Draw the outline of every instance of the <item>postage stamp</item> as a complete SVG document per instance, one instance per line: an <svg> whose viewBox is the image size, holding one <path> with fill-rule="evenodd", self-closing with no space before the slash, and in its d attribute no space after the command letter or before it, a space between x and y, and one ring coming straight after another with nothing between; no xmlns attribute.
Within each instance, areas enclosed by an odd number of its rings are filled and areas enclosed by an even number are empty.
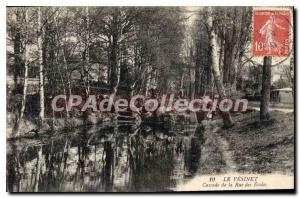
<svg viewBox="0 0 300 198"><path fill-rule="evenodd" d="M291 15L290 10L286 9L287 10L277 10L268 9L264 10L253 10L253 40L252 51L254 56L288 56L290 50L291 28Z"/></svg>

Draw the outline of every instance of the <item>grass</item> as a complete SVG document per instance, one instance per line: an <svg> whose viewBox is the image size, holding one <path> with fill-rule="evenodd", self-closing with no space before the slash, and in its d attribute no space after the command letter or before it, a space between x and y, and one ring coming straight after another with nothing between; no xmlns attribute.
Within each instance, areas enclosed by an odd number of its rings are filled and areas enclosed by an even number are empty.
<svg viewBox="0 0 300 198"><path fill-rule="evenodd" d="M277 111L272 111L270 114L270 120L261 124L259 121L259 112L252 112L234 117L235 124L232 128L225 130L220 130L218 133L228 141L230 149L234 152L233 157L238 167L238 172L253 173L272 173L277 172L289 174L294 171L294 113L284 113Z"/></svg>

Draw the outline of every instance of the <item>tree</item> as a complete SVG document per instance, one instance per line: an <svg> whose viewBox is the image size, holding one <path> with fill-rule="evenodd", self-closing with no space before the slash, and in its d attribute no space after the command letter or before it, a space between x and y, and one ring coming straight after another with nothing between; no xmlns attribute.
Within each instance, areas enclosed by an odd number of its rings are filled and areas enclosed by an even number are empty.
<svg viewBox="0 0 300 198"><path fill-rule="evenodd" d="M211 7L209 7L208 18L208 26L211 32L210 35L210 41L211 55L212 71L214 78L215 84L219 95L219 99L226 99L226 95L224 87L221 80L220 73L219 65L218 48L217 37L214 31L213 26L213 18L212 14ZM222 117L223 119L223 123L225 128L229 128L234 125L230 115L229 111L227 112L223 111L225 112L221 112Z"/></svg>
<svg viewBox="0 0 300 198"><path fill-rule="evenodd" d="M40 102L40 111L39 115L41 120L43 120L45 116L45 105L44 86L44 72L43 53L43 35L42 18L42 14L41 7L39 7L38 10L38 53L39 71L39 78L40 82L39 84Z"/></svg>
<svg viewBox="0 0 300 198"><path fill-rule="evenodd" d="M250 31L252 19L252 7L230 7L222 8L218 7L213 10L213 16L215 21L218 26L214 27L220 44L220 67L223 84L230 90L229 94L236 94L237 80L240 68L237 68L242 65L241 60L245 52L250 41Z"/></svg>
<svg viewBox="0 0 300 198"><path fill-rule="evenodd" d="M264 56L263 64L262 83L261 97L260 110L260 119L261 121L265 121L269 119L269 108L270 98L271 80L271 71L272 57L268 56L266 56L265 58Z"/></svg>
<svg viewBox="0 0 300 198"><path fill-rule="evenodd" d="M21 70L23 61L22 53L22 22L24 22L24 19L22 19L22 10L18 9L14 10L14 12L16 18L16 23L12 25L11 30L13 38L14 54L14 69L13 74L14 84L14 88L15 92L17 92L18 86L18 78L21 73ZM25 10L25 19L27 14L28 16L27 10ZM25 22L24 24L28 23L26 22ZM25 44L24 46L23 48L25 48Z"/></svg>
<svg viewBox="0 0 300 198"><path fill-rule="evenodd" d="M198 19L195 25L195 29L193 37L195 44L195 94L198 96L203 96L210 92L213 87L212 68L211 60L210 39L209 31L207 28L207 20L205 15L199 15L201 14L205 14L201 12L202 13L199 13Z"/></svg>
<svg viewBox="0 0 300 198"><path fill-rule="evenodd" d="M24 68L24 76L23 93L21 107L18 118L14 127L14 132L17 133L18 131L20 122L23 118L26 105L26 100L28 84L28 78L29 50L27 45L29 36L29 32L26 32L24 40L23 50L20 49L22 44L21 37L21 32L16 32L16 37L14 41L15 57L15 67L19 69L21 63L23 62ZM25 25L25 30L28 30L28 11L26 8L24 11L24 16L23 14L24 19L21 19L21 17L19 11L17 10L16 14L16 18L17 22L19 22L23 21ZM17 85L17 79L16 81L18 70L14 70L15 82L15 89ZM16 31L20 31L22 28L17 26ZM23 56L21 56L22 52L20 51L23 51Z"/></svg>

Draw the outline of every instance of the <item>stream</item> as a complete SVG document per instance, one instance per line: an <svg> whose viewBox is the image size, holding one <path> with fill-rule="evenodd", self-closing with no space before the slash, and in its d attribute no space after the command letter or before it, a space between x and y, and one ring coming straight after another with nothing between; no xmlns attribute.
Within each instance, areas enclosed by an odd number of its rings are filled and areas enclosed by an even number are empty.
<svg viewBox="0 0 300 198"><path fill-rule="evenodd" d="M36 138L13 140L7 141L7 191L12 192L130 192L146 192L169 191L182 183L194 177L199 167L202 136L201 128L196 125L180 125L167 129L158 126L121 124L123 125L103 125L89 126L78 128L72 131L55 133Z"/></svg>

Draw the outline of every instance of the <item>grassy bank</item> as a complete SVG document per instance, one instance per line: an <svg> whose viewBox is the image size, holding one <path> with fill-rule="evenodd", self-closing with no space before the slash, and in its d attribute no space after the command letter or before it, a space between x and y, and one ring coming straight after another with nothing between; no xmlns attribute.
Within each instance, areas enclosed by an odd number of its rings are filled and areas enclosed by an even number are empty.
<svg viewBox="0 0 300 198"><path fill-rule="evenodd" d="M270 114L270 121L263 123L259 123L259 112L254 112L240 115L235 117L235 126L227 130L221 129L216 132L229 143L229 149L233 152L232 157L237 166L236 170L239 172L264 173L276 172L285 173L292 173L294 170L294 113L284 113L277 111L272 111Z"/></svg>

